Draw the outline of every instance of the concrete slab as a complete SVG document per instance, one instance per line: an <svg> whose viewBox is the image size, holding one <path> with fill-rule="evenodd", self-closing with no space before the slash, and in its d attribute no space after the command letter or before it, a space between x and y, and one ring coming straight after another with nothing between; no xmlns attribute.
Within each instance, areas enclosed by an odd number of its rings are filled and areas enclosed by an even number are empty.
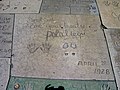
<svg viewBox="0 0 120 90"><path fill-rule="evenodd" d="M98 11L97 6L95 0L71 0L71 6L70 4L71 10L71 14L85 14L98 15L99 14Z"/></svg>
<svg viewBox="0 0 120 90"><path fill-rule="evenodd" d="M107 38L110 51L112 62L115 73L116 79L118 86L119 90L120 90L120 30L105 30Z"/></svg>
<svg viewBox="0 0 120 90"><path fill-rule="evenodd" d="M8 83L10 71L10 59L7 59L3 58L5 59L0 58L0 90L6 90L6 88Z"/></svg>
<svg viewBox="0 0 120 90"><path fill-rule="evenodd" d="M97 0L98 5L101 17L103 25L109 29L109 28L116 29L114 28L119 29L120 29L120 0Z"/></svg>
<svg viewBox="0 0 120 90"><path fill-rule="evenodd" d="M14 15L6 14L0 14L0 58L7 57L11 57L11 48L12 40L13 26Z"/></svg>
<svg viewBox="0 0 120 90"><path fill-rule="evenodd" d="M31 0L0 0L0 13L39 13L40 8L42 0L33 0L35 1Z"/></svg>
<svg viewBox="0 0 120 90"><path fill-rule="evenodd" d="M62 5L58 6L57 5L55 6L56 5L51 6L47 5L43 5L45 6L42 6L41 11L41 13L56 13L61 14L59 13L66 14L70 14L70 7L64 6L63 5L61 6ZM58 5L59 5L59 4L58 3Z"/></svg>
<svg viewBox="0 0 120 90"><path fill-rule="evenodd" d="M43 2L41 8L41 13L61 13L64 14L62 13L66 14L70 14L70 4L71 0L43 0Z"/></svg>
<svg viewBox="0 0 120 90"><path fill-rule="evenodd" d="M12 74L13 76L28 77L46 78L61 79L78 79L89 80L93 79L98 80L114 80L110 62L107 48L105 40L102 29L100 29L100 23L99 16L77 15L69 15L39 14L16 14L15 20L15 28L13 46L13 63Z"/></svg>
<svg viewBox="0 0 120 90"><path fill-rule="evenodd" d="M41 9L41 13L50 13L65 14L89 14L98 15L98 11L97 6L95 0L43 0L42 6Z"/></svg>
<svg viewBox="0 0 120 90"><path fill-rule="evenodd" d="M25 78L15 77L11 77L9 85L7 90L12 90L17 87L19 89L17 90L117 90L116 86L114 81L86 81L70 80L55 80L43 79L33 78L35 79L31 78L27 78L23 77ZM61 88L59 86L65 87L61 89L57 89L57 88ZM46 89L44 88L47 86L49 86ZM47 85L51 84L50 86ZM53 89L52 87L53 85ZM56 89L54 89L55 87Z"/></svg>

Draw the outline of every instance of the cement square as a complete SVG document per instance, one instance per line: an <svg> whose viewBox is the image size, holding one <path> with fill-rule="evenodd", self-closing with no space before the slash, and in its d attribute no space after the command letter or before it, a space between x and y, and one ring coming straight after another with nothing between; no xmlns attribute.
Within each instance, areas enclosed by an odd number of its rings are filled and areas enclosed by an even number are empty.
<svg viewBox="0 0 120 90"><path fill-rule="evenodd" d="M89 14L96 15L97 14L98 16L98 11L97 6L95 0L43 0L43 2L41 8L41 13L52 13L67 14Z"/></svg>
<svg viewBox="0 0 120 90"><path fill-rule="evenodd" d="M42 6L41 11L41 13L49 13L53 14L51 13L64 14L70 14L70 7L65 6L63 5L64 6L56 5L51 6L47 5L43 5L45 6Z"/></svg>
<svg viewBox="0 0 120 90"><path fill-rule="evenodd" d="M10 72L10 59L4 58L0 58L0 90L6 90L6 88L8 83Z"/></svg>
<svg viewBox="0 0 120 90"><path fill-rule="evenodd" d="M71 0L43 0L42 5L48 5L52 6L53 5L57 5L62 6L60 5L64 6L62 5L66 6L70 6L71 2Z"/></svg>
<svg viewBox="0 0 120 90"><path fill-rule="evenodd" d="M0 58L7 57L11 57L11 51L12 47L11 49L12 42L12 38L13 34L12 36L13 32L13 27L14 15L10 14L0 14Z"/></svg>
<svg viewBox="0 0 120 90"><path fill-rule="evenodd" d="M107 39L109 47L111 58L111 62L112 60L113 67L115 74L118 88L119 88L118 90L120 90L120 35L120 30L114 30L106 29L105 32Z"/></svg>
<svg viewBox="0 0 120 90"><path fill-rule="evenodd" d="M1 1L0 2L0 13L39 13L40 8L42 1L43 0L3 0Z"/></svg>
<svg viewBox="0 0 120 90"><path fill-rule="evenodd" d="M61 14L59 13L66 14L70 14L70 4L71 0L43 0L43 2L41 8L41 13L56 13Z"/></svg>
<svg viewBox="0 0 120 90"><path fill-rule="evenodd" d="M12 74L13 76L26 77L48 78L59 79L73 79L94 80L92 79L99 80L114 80L109 57L107 47L102 29L100 27L100 23L99 16L89 15L64 15L44 14L16 14L15 21L15 27L13 45L13 54L14 54L12 62L13 63Z"/></svg>
<svg viewBox="0 0 120 90"><path fill-rule="evenodd" d="M81 1L81 2L78 0L79 2L74 3L76 2L72 3L71 4L70 8L71 6L71 14L87 14L90 15L88 14L93 15L99 15L97 6L95 1L94 0L90 1Z"/></svg>
<svg viewBox="0 0 120 90"><path fill-rule="evenodd" d="M96 2L95 1L95 0L71 0L71 4L69 5L74 6L84 5L88 5Z"/></svg>
<svg viewBox="0 0 120 90"><path fill-rule="evenodd" d="M120 0L97 0L97 2L99 9L102 21L103 24L106 28L111 29L120 29Z"/></svg>

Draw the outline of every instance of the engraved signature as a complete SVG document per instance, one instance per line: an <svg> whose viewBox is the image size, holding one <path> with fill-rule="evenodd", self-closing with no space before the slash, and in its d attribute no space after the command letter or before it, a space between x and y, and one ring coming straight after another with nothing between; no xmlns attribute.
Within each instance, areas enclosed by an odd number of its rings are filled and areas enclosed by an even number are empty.
<svg viewBox="0 0 120 90"><path fill-rule="evenodd" d="M71 36L73 38L80 38L80 39L86 35L84 34L86 34L84 30L83 32L77 31L68 31L66 30L62 32L57 30L55 31L47 31L46 38L46 40L49 40L49 38L53 38L53 39L57 37L62 38L67 36Z"/></svg>

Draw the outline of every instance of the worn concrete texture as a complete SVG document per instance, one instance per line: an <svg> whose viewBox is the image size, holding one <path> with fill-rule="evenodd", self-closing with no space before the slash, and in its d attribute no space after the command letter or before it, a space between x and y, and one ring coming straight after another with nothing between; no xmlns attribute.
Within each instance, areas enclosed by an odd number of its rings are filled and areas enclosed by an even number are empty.
<svg viewBox="0 0 120 90"><path fill-rule="evenodd" d="M39 13L40 8L42 1L43 0L0 0L0 13Z"/></svg>
<svg viewBox="0 0 120 90"><path fill-rule="evenodd" d="M111 58L114 70L116 78L116 79L119 89L120 90L120 30L108 30L110 29L106 30L105 31L108 43L111 56Z"/></svg>
<svg viewBox="0 0 120 90"><path fill-rule="evenodd" d="M13 76L28 77L48 78L61 79L82 79L89 80L87 79L93 80L91 79L100 80L113 80L113 75L110 63L110 61L109 57L105 40L102 29L100 27L100 21L98 16L76 15L63 15L47 14L49 15L43 14L16 14L15 21L14 39L13 42L13 62L12 74Z"/></svg>
<svg viewBox="0 0 120 90"><path fill-rule="evenodd" d="M78 14L79 16L79 14L98 15L98 10L95 0L43 0L43 2L41 8L41 13L49 13L64 14Z"/></svg>
<svg viewBox="0 0 120 90"><path fill-rule="evenodd" d="M119 63L120 59L120 14L120 0L0 0L0 90L44 90L47 85L52 84L46 90L52 89L58 90L59 86L64 86L65 90L120 90L120 67ZM108 30L102 30L106 28Z"/></svg>
<svg viewBox="0 0 120 90"><path fill-rule="evenodd" d="M110 29L120 29L120 0L96 0L98 5L101 17L102 22L104 26Z"/></svg>
<svg viewBox="0 0 120 90"><path fill-rule="evenodd" d="M5 58L7 59L3 58L1 58L0 61L0 90L6 90L7 85L8 83L10 72L10 59Z"/></svg>
<svg viewBox="0 0 120 90"><path fill-rule="evenodd" d="M12 41L13 27L13 25L14 15L6 14L0 14L0 58L9 57L11 57L11 55L12 47L11 49Z"/></svg>

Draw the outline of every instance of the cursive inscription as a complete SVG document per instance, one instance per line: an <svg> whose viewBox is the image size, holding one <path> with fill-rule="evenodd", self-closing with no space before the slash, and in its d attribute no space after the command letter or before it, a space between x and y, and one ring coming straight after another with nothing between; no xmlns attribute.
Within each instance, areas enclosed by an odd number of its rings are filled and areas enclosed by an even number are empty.
<svg viewBox="0 0 120 90"><path fill-rule="evenodd" d="M13 15L8 15L4 14L6 15L2 14L4 15L0 15L0 44L1 42L0 47L0 57L10 57L11 55L10 56L11 51L12 37L13 22Z"/></svg>
<svg viewBox="0 0 120 90"><path fill-rule="evenodd" d="M0 17L0 24L7 23L5 24L10 23L11 19L12 18L6 17Z"/></svg>
<svg viewBox="0 0 120 90"><path fill-rule="evenodd" d="M85 36L85 30L84 32L76 31L68 31L66 30L62 32L63 31L59 31L58 30L54 31L47 31L46 38L46 40L49 40L51 37L53 39L57 37L63 38L62 37L70 36L74 38L75 37L76 38L80 38L80 39Z"/></svg>
<svg viewBox="0 0 120 90"><path fill-rule="evenodd" d="M107 6L120 7L120 2L119 1L109 0L105 0L107 1L103 1L103 4Z"/></svg>

